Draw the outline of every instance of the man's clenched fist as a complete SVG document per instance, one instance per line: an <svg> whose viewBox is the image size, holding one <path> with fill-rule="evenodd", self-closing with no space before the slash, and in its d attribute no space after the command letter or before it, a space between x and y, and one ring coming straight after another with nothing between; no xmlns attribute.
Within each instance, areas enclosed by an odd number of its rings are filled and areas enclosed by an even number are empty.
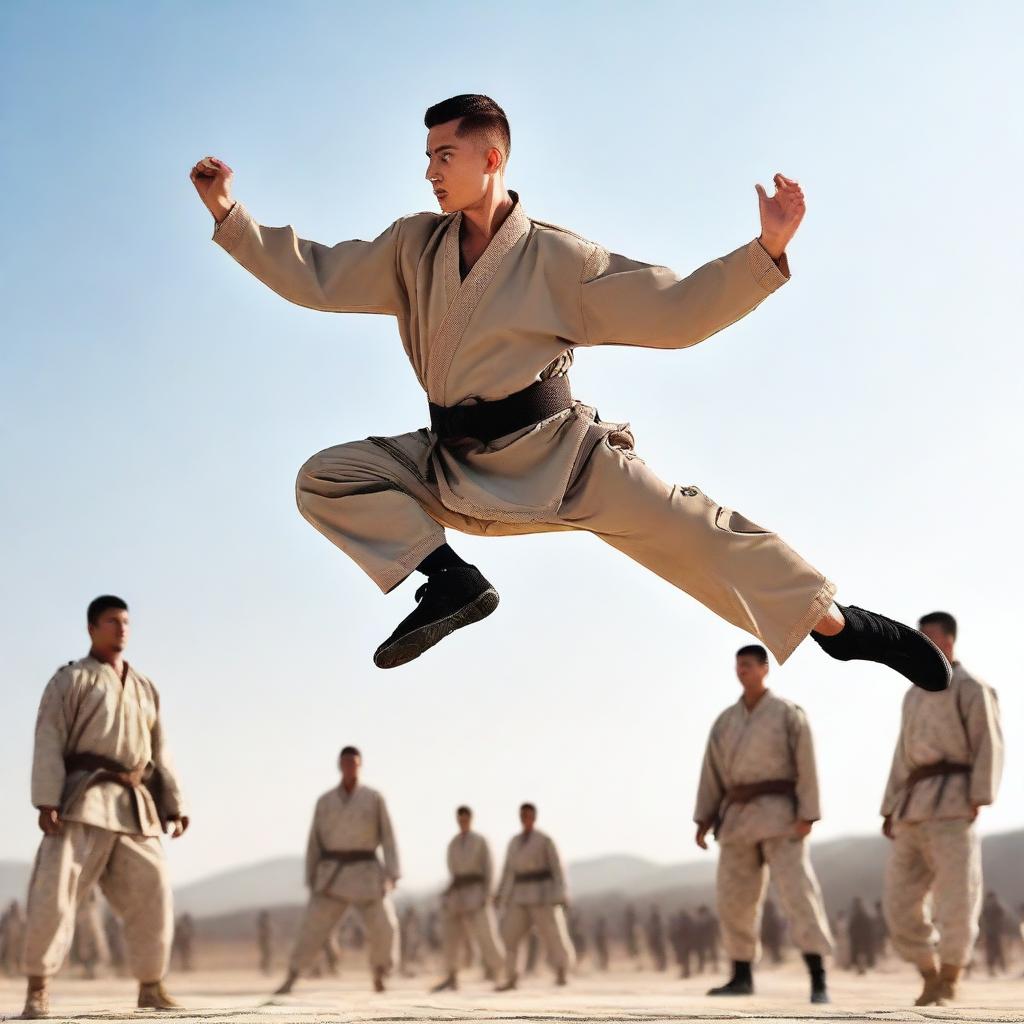
<svg viewBox="0 0 1024 1024"><path fill-rule="evenodd" d="M233 171L225 162L209 155L196 163L190 173L190 178L200 197L218 224L226 217L233 204L230 194Z"/></svg>

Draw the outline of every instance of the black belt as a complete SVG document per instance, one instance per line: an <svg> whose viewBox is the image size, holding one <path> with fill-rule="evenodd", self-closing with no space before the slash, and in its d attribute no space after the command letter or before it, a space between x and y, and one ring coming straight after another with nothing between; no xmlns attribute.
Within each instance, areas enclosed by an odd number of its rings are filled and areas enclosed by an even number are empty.
<svg viewBox="0 0 1024 1024"><path fill-rule="evenodd" d="M478 884L484 884L486 880L484 874L464 874L460 875L453 875L450 887L455 889L462 888Z"/></svg>
<svg viewBox="0 0 1024 1024"><path fill-rule="evenodd" d="M321 860L332 861L342 865L359 862L368 861L373 861L377 860L375 851L362 850L340 851L325 851L320 852L319 856Z"/></svg>
<svg viewBox="0 0 1024 1024"><path fill-rule="evenodd" d="M531 872L517 873L514 876L514 883L541 882L553 879L552 870L546 869Z"/></svg>
<svg viewBox="0 0 1024 1024"><path fill-rule="evenodd" d="M447 407L429 403L431 430L440 440L459 438L472 438L488 443L498 438L546 419L572 407L572 399L568 376L562 375L538 381L504 399Z"/></svg>

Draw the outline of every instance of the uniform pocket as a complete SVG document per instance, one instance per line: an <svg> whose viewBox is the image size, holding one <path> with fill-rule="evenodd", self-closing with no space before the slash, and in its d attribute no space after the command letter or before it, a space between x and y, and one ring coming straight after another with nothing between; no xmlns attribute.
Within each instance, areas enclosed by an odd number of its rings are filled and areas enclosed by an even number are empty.
<svg viewBox="0 0 1024 1024"><path fill-rule="evenodd" d="M751 521L740 513L719 505L715 517L715 526L724 532L740 535L759 535L768 534L772 532Z"/></svg>

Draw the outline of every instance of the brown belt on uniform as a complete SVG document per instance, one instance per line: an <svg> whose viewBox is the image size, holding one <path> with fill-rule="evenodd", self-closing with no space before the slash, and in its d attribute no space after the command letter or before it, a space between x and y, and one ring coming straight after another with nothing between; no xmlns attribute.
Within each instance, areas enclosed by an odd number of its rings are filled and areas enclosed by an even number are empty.
<svg viewBox="0 0 1024 1024"><path fill-rule="evenodd" d="M139 765L131 769L127 768L116 761L101 755L83 752L69 755L64 759L65 772L69 774L76 771L84 771L97 773L90 785L111 781L128 788L136 789L145 783L150 776L151 770L148 764Z"/></svg>
<svg viewBox="0 0 1024 1024"><path fill-rule="evenodd" d="M786 779L773 779L744 784L738 784L727 789L718 815L713 824L713 834L717 837L726 812L732 804L746 804L764 795L779 795L788 796L796 805L796 784L794 780Z"/></svg>
<svg viewBox="0 0 1024 1024"><path fill-rule="evenodd" d="M322 850L319 855L319 859L335 862L342 866L353 863L365 861L376 861L377 857L375 851L367 850L352 850L340 851Z"/></svg>
<svg viewBox="0 0 1024 1024"><path fill-rule="evenodd" d="M484 875L479 873L469 874L453 875L450 884L450 888L455 889L463 888L478 884L484 884L486 880Z"/></svg>
<svg viewBox="0 0 1024 1024"><path fill-rule="evenodd" d="M725 800L726 804L744 804L764 795L784 795L796 798L796 784L794 780L784 779L776 779L737 785L726 789Z"/></svg>
<svg viewBox="0 0 1024 1024"><path fill-rule="evenodd" d="M968 775L971 771L973 766L944 760L935 763L918 766L911 771L906 782L906 792L898 815L902 819L908 808L914 789L918 783L929 778L938 777L942 778L935 797L934 808L937 808L941 801L948 778L953 775Z"/></svg>
<svg viewBox="0 0 1024 1024"><path fill-rule="evenodd" d="M522 883L539 882L552 880L553 876L550 869L549 869L514 874L514 880L515 884Z"/></svg>
<svg viewBox="0 0 1024 1024"><path fill-rule="evenodd" d="M546 419L572 407L573 402L568 376L560 375L537 381L525 388L502 399L447 407L429 403L431 430L441 441L457 438L472 438L488 443L498 438Z"/></svg>

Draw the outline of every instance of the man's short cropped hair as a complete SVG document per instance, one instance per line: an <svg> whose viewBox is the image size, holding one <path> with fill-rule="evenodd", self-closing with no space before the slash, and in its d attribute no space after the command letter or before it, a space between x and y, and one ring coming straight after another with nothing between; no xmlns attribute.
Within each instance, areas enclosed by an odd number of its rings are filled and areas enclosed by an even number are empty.
<svg viewBox="0 0 1024 1024"><path fill-rule="evenodd" d="M520 813L528 810L533 812L535 815L537 812L537 808L533 803L529 802L523 802L520 807Z"/></svg>
<svg viewBox="0 0 1024 1024"><path fill-rule="evenodd" d="M465 805L462 805L457 808L457 816L472 816L472 812L471 808Z"/></svg>
<svg viewBox="0 0 1024 1024"><path fill-rule="evenodd" d="M114 595L102 595L90 602L87 611L87 621L90 626L95 626L103 613L112 609L128 611L128 606L124 600Z"/></svg>
<svg viewBox="0 0 1024 1024"><path fill-rule="evenodd" d="M946 635L955 640L957 635L957 622L953 615L947 612L941 611L935 611L922 616L919 621L919 627L931 625L937 626Z"/></svg>
<svg viewBox="0 0 1024 1024"><path fill-rule="evenodd" d="M338 757L353 756L361 758L361 751L355 746L348 745L343 747Z"/></svg>
<svg viewBox="0 0 1024 1024"><path fill-rule="evenodd" d="M501 150L506 164L509 158L511 145L510 127L504 111L492 98L479 94L462 94L428 107L424 117L424 124L428 129L458 119L462 119L457 131L457 137L472 135L480 137L487 145Z"/></svg>
<svg viewBox="0 0 1024 1024"><path fill-rule="evenodd" d="M740 648L736 653L736 658L748 656L754 658L759 664L768 664L768 655L766 649L760 645L752 644Z"/></svg>

